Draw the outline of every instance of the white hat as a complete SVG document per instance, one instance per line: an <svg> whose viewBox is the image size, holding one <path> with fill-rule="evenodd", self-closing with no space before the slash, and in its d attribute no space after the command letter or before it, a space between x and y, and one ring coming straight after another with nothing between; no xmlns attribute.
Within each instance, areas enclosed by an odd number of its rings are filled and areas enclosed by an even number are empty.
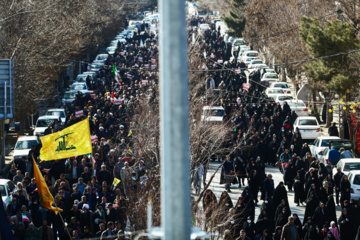
<svg viewBox="0 0 360 240"><path fill-rule="evenodd" d="M84 209L85 207L88 211L89 208L89 205L88 204L84 204L83 207Z"/></svg>

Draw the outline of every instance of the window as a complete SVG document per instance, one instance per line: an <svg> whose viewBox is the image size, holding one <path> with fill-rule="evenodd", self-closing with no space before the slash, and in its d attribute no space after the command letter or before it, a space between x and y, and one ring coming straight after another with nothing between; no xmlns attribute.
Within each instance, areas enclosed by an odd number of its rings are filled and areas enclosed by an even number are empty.
<svg viewBox="0 0 360 240"><path fill-rule="evenodd" d="M360 185L360 175L355 175L354 177L353 184L358 185Z"/></svg>
<svg viewBox="0 0 360 240"><path fill-rule="evenodd" d="M15 148L16 150L31 149L32 146L36 146L37 145L37 141L35 140L32 140L28 141L18 141Z"/></svg>
<svg viewBox="0 0 360 240"><path fill-rule="evenodd" d="M6 192L5 187L4 185L0 185L1 196L4 197L2 196L6 196Z"/></svg>
<svg viewBox="0 0 360 240"><path fill-rule="evenodd" d="M278 101L292 100L294 98L291 96L279 96L278 99Z"/></svg>
<svg viewBox="0 0 360 240"><path fill-rule="evenodd" d="M331 140L323 139L321 145L323 147L328 147L329 145L329 141Z"/></svg>
<svg viewBox="0 0 360 240"><path fill-rule="evenodd" d="M258 53L248 53L247 56L254 56L254 57L258 56Z"/></svg>
<svg viewBox="0 0 360 240"><path fill-rule="evenodd" d="M316 120L314 119L303 119L299 120L299 125L305 125L316 126L318 125Z"/></svg>
<svg viewBox="0 0 360 240"><path fill-rule="evenodd" d="M41 119L37 121L36 127L48 127L48 125L52 125L54 123L54 119Z"/></svg>
<svg viewBox="0 0 360 240"><path fill-rule="evenodd" d="M345 163L343 171L349 171L356 170L360 170L360 163Z"/></svg>
<svg viewBox="0 0 360 240"><path fill-rule="evenodd" d="M59 116L62 118L65 118L65 115L63 111L48 111L46 115Z"/></svg>

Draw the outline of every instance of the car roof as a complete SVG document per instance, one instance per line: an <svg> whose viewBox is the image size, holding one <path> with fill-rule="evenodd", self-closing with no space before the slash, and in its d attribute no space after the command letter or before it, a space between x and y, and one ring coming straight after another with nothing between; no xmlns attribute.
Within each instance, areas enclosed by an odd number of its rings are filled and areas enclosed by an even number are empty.
<svg viewBox="0 0 360 240"><path fill-rule="evenodd" d="M36 136L20 136L18 139L18 141L23 140L38 140L38 137Z"/></svg>
<svg viewBox="0 0 360 240"><path fill-rule="evenodd" d="M317 139L342 139L340 137L334 136L324 136L320 137L317 137Z"/></svg>
<svg viewBox="0 0 360 240"><path fill-rule="evenodd" d="M350 171L348 172L350 173L354 173L352 174L360 175L360 170L352 170Z"/></svg>
<svg viewBox="0 0 360 240"><path fill-rule="evenodd" d="M51 115L43 115L45 116L41 116L37 119L39 120L40 119L59 119L60 117L59 116Z"/></svg>
<svg viewBox="0 0 360 240"><path fill-rule="evenodd" d="M46 110L48 111L65 111L65 109L61 108L53 108L51 109Z"/></svg>
<svg viewBox="0 0 360 240"><path fill-rule="evenodd" d="M301 116L297 117L297 119L316 119L316 117L312 116Z"/></svg>
<svg viewBox="0 0 360 240"><path fill-rule="evenodd" d="M225 109L221 106L204 106L203 109L204 110L212 109L217 110L223 110Z"/></svg>
<svg viewBox="0 0 360 240"><path fill-rule="evenodd" d="M5 184L6 183L11 181L8 179L0 179L0 184Z"/></svg>
<svg viewBox="0 0 360 240"><path fill-rule="evenodd" d="M344 158L342 159L339 160L345 163L352 162L360 162L360 158Z"/></svg>

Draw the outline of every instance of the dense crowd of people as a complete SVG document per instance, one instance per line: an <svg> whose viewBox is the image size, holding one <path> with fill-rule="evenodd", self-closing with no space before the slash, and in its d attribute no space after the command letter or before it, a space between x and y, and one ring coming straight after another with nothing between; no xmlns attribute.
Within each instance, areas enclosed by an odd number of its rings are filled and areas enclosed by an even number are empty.
<svg viewBox="0 0 360 240"><path fill-rule="evenodd" d="M204 32L202 49L206 54L204 69L211 70L206 81L207 89L214 89L219 91L219 98L215 103L224 107L226 119L232 122L234 131L226 145L231 151L223 156L217 156L218 160L223 160L221 183L225 185L225 190L218 199L210 189L206 190L203 200L203 206L206 219L206 229L216 230L224 234L224 239L284 239L289 240L360 239L359 203L350 198L350 183L347 177L338 169L335 175L328 171L327 167L312 155L307 142L303 140L299 129L293 129L293 124L297 117L296 113L291 111L290 106L285 102L281 105L268 98L265 92L266 86L260 84L260 80L265 71L257 70L250 71L250 89L243 87L247 82L246 76L243 71L246 67L243 61L238 60L239 48L233 47L212 23L212 29ZM266 174L265 166L276 166L283 175L283 181L275 185L271 174ZM235 184L244 188L235 205L232 201L228 193ZM305 210L304 218L300 219L296 213L292 213L289 203L292 200L297 206L303 205ZM332 152L331 166L335 168L337 162L346 155L340 156L344 149L337 150L333 147ZM206 170L208 162L196 165L196 173L200 173L199 179L206 178ZM329 135L334 136L339 135L336 125L334 124L329 130ZM260 215L255 217L255 208L258 204L259 200L263 200L260 209ZM288 191L294 192L294 199L288 199ZM341 215L336 216L336 208L341 205ZM197 20L193 19L192 23L196 26Z"/></svg>
<svg viewBox="0 0 360 240"><path fill-rule="evenodd" d="M242 61L238 61L239 50L235 48L220 35L220 31L212 24L212 29L199 33L203 41L202 52L205 52L203 69L210 70L205 82L207 90L219 89L217 103L225 108L225 121L230 121L234 129L224 146L232 152L216 156L223 164L221 178L226 190L218 200L210 189L206 190L202 200L207 230L217 231L224 235L224 239L307 240L359 239L360 209L357 201L350 199L350 182L340 170L333 176L324 165L311 155L309 146L303 141L299 129L293 129L293 124L297 116L286 103L281 106L266 96L260 81L263 71L257 70L250 74L251 85L247 88L242 87L247 81L243 70L247 67ZM134 225L129 220L133 212L129 205L137 190L145 184L152 168L158 165L158 156L154 155L143 159L134 158L136 147L132 140L131 120L143 102L158 104L157 90L158 76L158 59L157 34L142 26L138 34L126 39L126 43L119 43L116 52L108 57L105 64L93 79L87 78L86 83L92 94L79 92L72 104L66 106L67 119L64 125L55 122L45 133L50 134L88 118L93 141L93 154L52 161L40 161L40 145L32 148L28 156L10 166L9 178L17 185L6 212L16 239L84 239L93 238L124 239L124 230ZM41 206L33 171L32 160L34 156L58 207L65 210L57 215ZM198 194L212 155L202 163L198 161L194 172ZM266 174L266 166L277 166L285 179L276 186L271 174ZM235 183L244 188L237 202L233 203L228 193ZM299 205L305 205L304 219L291 211L289 200ZM191 24L196 25L205 20L193 17ZM255 216L255 208L262 199L259 216ZM341 205L342 211L340 216L336 216L336 205ZM294 199L288 199L287 191L294 191ZM334 154L333 165L340 159L340 155ZM83 110L83 115L78 118L75 113ZM114 179L119 179L120 183L114 184Z"/></svg>
<svg viewBox="0 0 360 240"><path fill-rule="evenodd" d="M51 161L41 161L40 156L41 144L35 146L29 151L29 155L20 161L12 164L8 178L16 184L16 188L6 211L7 216L16 239L40 239L44 240L61 239L125 239L124 232L125 228L135 231L134 226L129 220L133 213L129 204L136 197L136 191L145 185L151 170L158 165L158 155L149 155L141 159L134 157L137 149L132 139L135 132L131 127L131 119L138 110L143 102L151 104L157 102L156 86L158 82L158 61L157 32L152 30L147 25L143 24L138 26L139 31L126 39L126 43L119 43L116 52L108 57L104 65L93 79L89 77L85 81L91 92L84 94L79 91L71 105L64 106L67 113L66 122L62 124L56 121L45 130L45 134L57 132L82 120L88 118L93 145L92 154ZM57 207L63 210L59 215L41 206L33 173L32 157L34 157L54 198ZM76 112L83 110L82 116L76 116Z"/></svg>

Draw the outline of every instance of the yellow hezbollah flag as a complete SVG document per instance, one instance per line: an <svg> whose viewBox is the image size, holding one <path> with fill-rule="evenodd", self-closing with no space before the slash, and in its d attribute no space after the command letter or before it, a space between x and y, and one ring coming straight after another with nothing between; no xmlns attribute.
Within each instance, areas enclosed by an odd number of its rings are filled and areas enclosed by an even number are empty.
<svg viewBox="0 0 360 240"><path fill-rule="evenodd" d="M89 127L89 123L88 118L82 121L64 129L64 130L45 136L41 138L42 146L40 153L40 159L44 161L60 159L67 158L75 156L84 155L92 152L92 147Z"/></svg>
<svg viewBox="0 0 360 240"><path fill-rule="evenodd" d="M33 156L32 155L33 160L34 176L36 181L39 197L40 205L45 208L55 212L55 214L58 214L58 211L62 212L63 210L59 208L54 207L51 205L55 202L54 201L53 197L49 190L43 177L37 165Z"/></svg>
<svg viewBox="0 0 360 240"><path fill-rule="evenodd" d="M121 181L120 179L116 178L114 178L113 183L114 186L118 185Z"/></svg>

